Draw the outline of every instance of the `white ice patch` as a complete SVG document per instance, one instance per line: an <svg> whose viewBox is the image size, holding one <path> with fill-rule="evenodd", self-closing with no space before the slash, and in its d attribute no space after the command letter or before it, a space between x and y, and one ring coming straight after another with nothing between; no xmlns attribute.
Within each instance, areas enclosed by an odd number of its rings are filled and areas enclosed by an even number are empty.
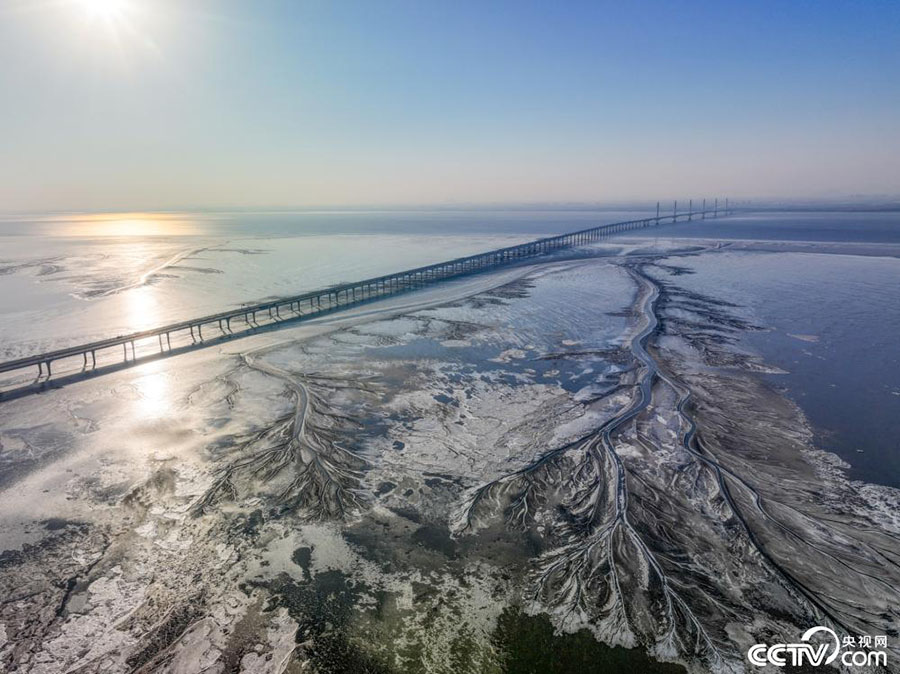
<svg viewBox="0 0 900 674"><path fill-rule="evenodd" d="M493 362L506 363L516 359L524 359L527 355L523 349L508 349L501 352L497 357L490 359Z"/></svg>
<svg viewBox="0 0 900 674"><path fill-rule="evenodd" d="M115 566L108 575L94 581L87 589L87 595L83 613L70 615L61 626L58 636L44 643L42 650L35 655L31 672L46 674L54 674L72 671L88 663L103 663L100 671L109 672L127 671L129 667L121 659L136 642L136 636L122 627L129 614L142 604L147 589L144 583L124 579L121 568Z"/></svg>

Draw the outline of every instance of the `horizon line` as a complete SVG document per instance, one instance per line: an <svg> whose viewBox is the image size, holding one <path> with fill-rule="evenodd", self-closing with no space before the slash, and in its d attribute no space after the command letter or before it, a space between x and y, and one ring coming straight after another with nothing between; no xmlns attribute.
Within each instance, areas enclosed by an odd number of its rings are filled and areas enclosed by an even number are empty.
<svg viewBox="0 0 900 674"><path fill-rule="evenodd" d="M58 217L88 215L155 215L192 213L228 214L255 213L266 214L364 212L471 211L595 211L642 210L676 203L686 208L692 199L667 197L660 199L641 198L582 201L419 202L391 204L341 204L327 203L311 205L217 205L193 205L181 207L155 208L54 209L50 210L0 210L0 218L21 217ZM754 209L765 210L781 206L787 210L802 209L849 207L866 207L860 210L881 210L890 211L900 209L900 194L850 194L828 197L817 196L775 197L718 197L721 207L728 198L729 207L745 208L752 205ZM704 197L693 199L699 207ZM705 197L707 202L714 201L717 197Z"/></svg>

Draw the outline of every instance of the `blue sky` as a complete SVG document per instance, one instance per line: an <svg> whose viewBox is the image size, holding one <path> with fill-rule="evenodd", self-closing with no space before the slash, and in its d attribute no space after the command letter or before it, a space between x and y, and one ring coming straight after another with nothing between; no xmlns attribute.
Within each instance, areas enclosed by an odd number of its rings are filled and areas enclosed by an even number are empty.
<svg viewBox="0 0 900 674"><path fill-rule="evenodd" d="M0 122L4 149L0 156L0 210L133 210L330 205L589 201L730 196L808 196L900 194L900 2L374 2L179 0L0 0Z"/></svg>

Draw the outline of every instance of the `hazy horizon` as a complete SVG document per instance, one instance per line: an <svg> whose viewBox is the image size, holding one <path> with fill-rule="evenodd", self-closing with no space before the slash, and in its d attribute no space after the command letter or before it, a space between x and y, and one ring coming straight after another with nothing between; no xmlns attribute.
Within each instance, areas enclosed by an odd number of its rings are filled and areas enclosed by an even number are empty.
<svg viewBox="0 0 900 674"><path fill-rule="evenodd" d="M202 215L274 214L347 213L432 212L448 211L473 212L507 211L536 212L589 212L654 210L658 201L662 212L671 212L676 201L679 213L686 212L690 206L695 211L701 210L702 198L689 199L681 198L614 200L601 201L519 202L460 202L360 204L310 204L304 205L278 204L265 206L201 205L188 205L177 208L143 208L126 210L113 208L81 209L46 209L0 210L0 219L45 219L134 215L148 215L161 216L185 214ZM719 196L719 208L724 208L727 203L731 209L753 211L834 211L879 211L890 212L900 210L900 194L881 195L836 195L832 197L811 198L804 196L779 198L773 197L757 197L726 200ZM707 208L713 208L715 197L706 197Z"/></svg>
<svg viewBox="0 0 900 674"><path fill-rule="evenodd" d="M847 199L849 194L900 195L900 56L896 47L900 7L888 2L744 5L572 3L558 7L515 3L473 4L270 2L143 0L6 0L0 7L0 82L10 101L0 111L6 151L0 156L0 212L182 211L215 209L396 208L622 203L723 196L735 199Z"/></svg>

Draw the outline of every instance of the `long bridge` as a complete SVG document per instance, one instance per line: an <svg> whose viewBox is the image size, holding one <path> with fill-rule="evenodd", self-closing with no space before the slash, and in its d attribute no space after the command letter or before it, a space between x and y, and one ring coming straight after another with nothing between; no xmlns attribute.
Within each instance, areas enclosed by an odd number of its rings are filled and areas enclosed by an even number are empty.
<svg viewBox="0 0 900 674"><path fill-rule="evenodd" d="M275 299L138 332L24 357L0 363L0 374L37 368L37 382L51 378L53 362L82 358L81 374L97 371L97 353L117 349L122 349L120 366L172 354L235 336L250 334L263 326L315 317L349 306L414 290L446 280L484 271L545 255L563 249L598 241L618 234L676 222L719 217L729 213L727 199L724 209L719 209L717 198L712 208L707 208L704 200L702 209L694 212L692 201L688 210L678 213L676 201L672 213L661 215L657 203L656 216L603 225L421 267L355 282L338 285L294 296ZM147 355L138 356L135 345L140 343L145 351L148 339L159 346ZM172 336L191 341L185 346L172 345Z"/></svg>

